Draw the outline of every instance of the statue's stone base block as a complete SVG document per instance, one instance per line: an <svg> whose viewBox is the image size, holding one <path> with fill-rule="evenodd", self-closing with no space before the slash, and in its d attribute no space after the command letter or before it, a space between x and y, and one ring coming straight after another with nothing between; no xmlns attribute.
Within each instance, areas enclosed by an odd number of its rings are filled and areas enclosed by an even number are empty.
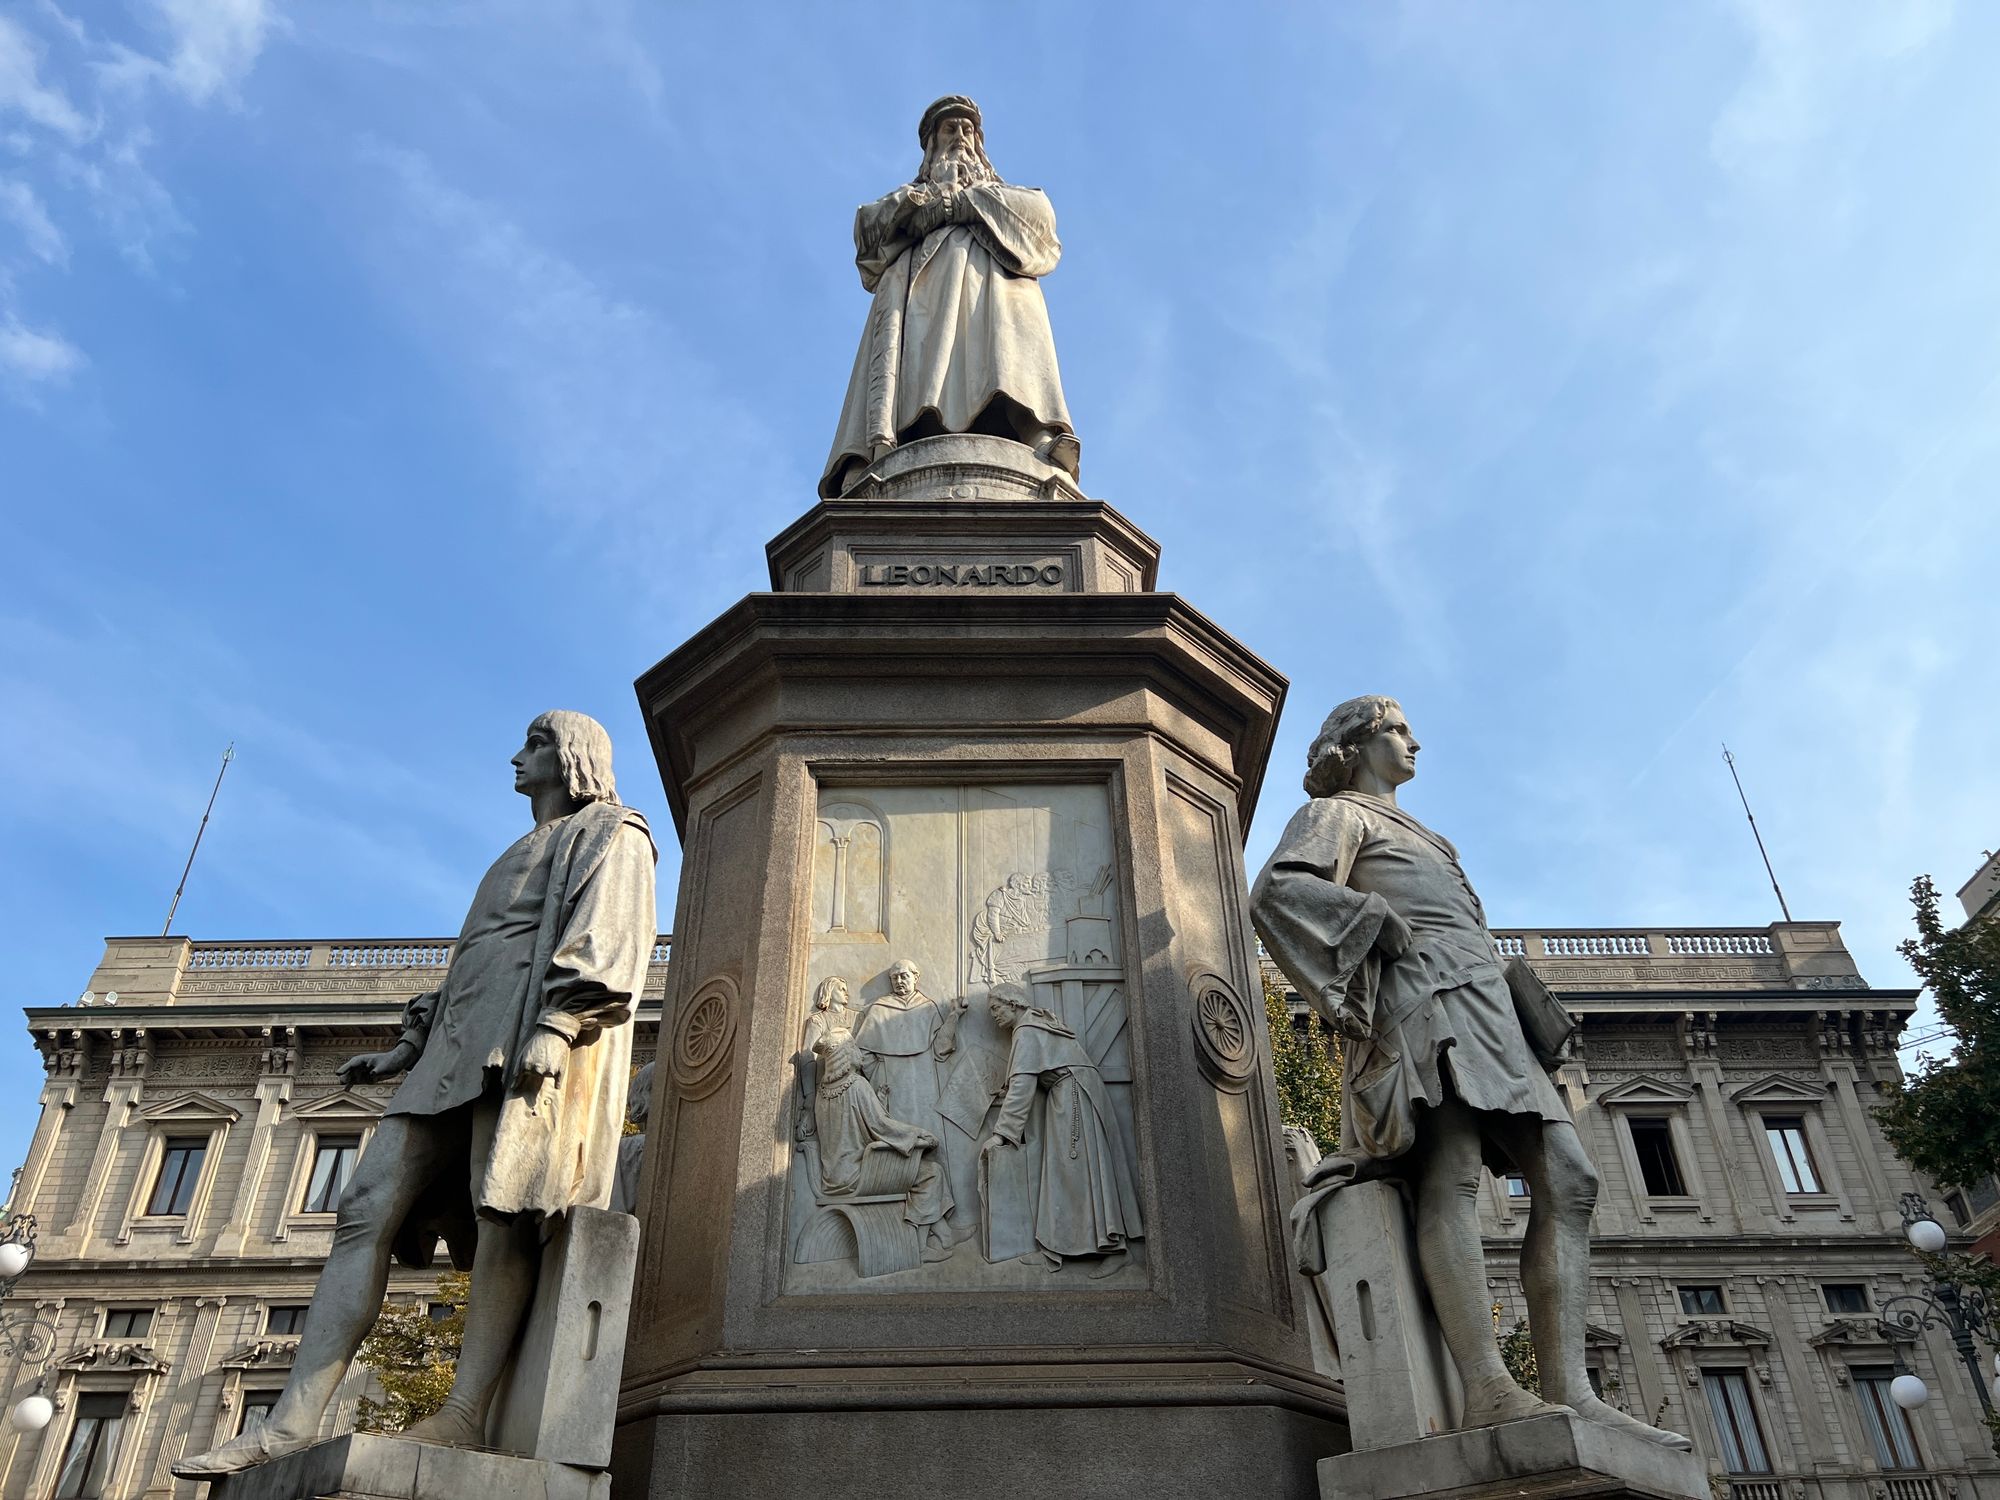
<svg viewBox="0 0 2000 1500"><path fill-rule="evenodd" d="M395 1436L359 1433L333 1439L208 1484L209 1500L468 1500L610 1500L609 1474L548 1461L423 1443Z"/></svg>
<svg viewBox="0 0 2000 1500"><path fill-rule="evenodd" d="M1448 1495L1456 1500L1540 1500L1544 1497L1644 1497L1648 1500L1706 1500L1711 1493L1704 1464L1693 1456L1579 1417L1554 1414L1321 1459L1318 1466L1321 1500L1411 1500Z"/></svg>
<svg viewBox="0 0 2000 1500"><path fill-rule="evenodd" d="M1062 1410L1021 1408L795 1412L780 1419L720 1412L621 1430L617 1466L619 1493L654 1500L708 1500L715 1495L865 1497L872 1500L1093 1500L1122 1495L1161 1500L1248 1496L1269 1500L1312 1495L1313 1462L1344 1438L1333 1423L1272 1406L1111 1406Z"/></svg>
<svg viewBox="0 0 2000 1500"><path fill-rule="evenodd" d="M1329 1269L1318 1277L1338 1336L1351 1432L1356 1449L1395 1447L1451 1429L1459 1418L1460 1390L1424 1287L1410 1215L1397 1185L1383 1180L1349 1185L1325 1200L1317 1211Z"/></svg>

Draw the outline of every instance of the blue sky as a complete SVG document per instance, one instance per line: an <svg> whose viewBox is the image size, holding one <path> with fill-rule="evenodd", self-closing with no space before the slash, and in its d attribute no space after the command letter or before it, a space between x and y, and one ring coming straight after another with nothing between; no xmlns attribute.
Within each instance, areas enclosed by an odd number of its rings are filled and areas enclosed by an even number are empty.
<svg viewBox="0 0 2000 1500"><path fill-rule="evenodd" d="M239 749L176 927L199 938L447 934L483 867L524 823L505 763L535 711L574 706L612 727L627 798L671 830L629 686L635 675L764 578L763 543L810 504L867 303L849 261L852 208L911 176L918 112L947 90L979 98L1002 175L1050 190L1067 253L1045 285L1090 492L1114 502L1164 544L1162 579L1289 674L1293 691L1248 857L1260 862L1294 803L1305 743L1328 706L1361 690L1399 693L1427 749L1405 805L1458 840L1497 925L1761 924L1778 915L1718 752L1734 748L1795 915L1835 918L1878 987L1909 982L1895 951L1919 871L1953 891L2000 838L1994 731L2000 468L2000 8L1935 4L891 5L676 6L147 0L84 7L25 0L0 12L0 462L9 586L0 597L0 689L21 755L0 808L6 1001L46 1005L78 995L108 934L158 930L224 743ZM21 1159L40 1070L22 1034L0 1042L0 1159Z"/></svg>

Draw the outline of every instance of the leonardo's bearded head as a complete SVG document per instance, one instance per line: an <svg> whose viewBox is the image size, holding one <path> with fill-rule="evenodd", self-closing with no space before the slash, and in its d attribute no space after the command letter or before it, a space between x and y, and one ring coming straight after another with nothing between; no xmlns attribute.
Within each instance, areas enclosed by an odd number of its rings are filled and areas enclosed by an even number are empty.
<svg viewBox="0 0 2000 1500"><path fill-rule="evenodd" d="M981 119L977 105L965 96L946 96L933 103L925 112L918 131L924 154L917 179L948 191L999 179L984 151Z"/></svg>

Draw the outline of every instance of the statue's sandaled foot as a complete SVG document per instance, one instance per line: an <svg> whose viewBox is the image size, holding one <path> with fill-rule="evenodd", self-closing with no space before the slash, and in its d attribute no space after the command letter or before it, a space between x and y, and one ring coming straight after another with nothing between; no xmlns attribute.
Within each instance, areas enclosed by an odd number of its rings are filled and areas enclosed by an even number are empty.
<svg viewBox="0 0 2000 1500"><path fill-rule="evenodd" d="M169 1466L175 1477L194 1480L209 1479L246 1470L268 1461L310 1446L311 1439L287 1440L267 1437L262 1428L238 1436L202 1454L180 1458Z"/></svg>
<svg viewBox="0 0 2000 1500"><path fill-rule="evenodd" d="M454 1447L477 1448L485 1445L484 1421L461 1408L446 1404L438 1412L407 1430L402 1436L417 1441Z"/></svg>
<svg viewBox="0 0 2000 1500"><path fill-rule="evenodd" d="M1058 1272L1062 1269L1063 1261L1061 1255L1037 1249L1016 1257L1021 1263L1039 1266L1051 1274Z"/></svg>
<svg viewBox="0 0 2000 1500"><path fill-rule="evenodd" d="M1571 1413L1571 1408L1546 1402L1504 1376L1473 1383L1465 1391L1465 1408L1461 1428L1475 1429L1542 1415Z"/></svg>
<svg viewBox="0 0 2000 1500"><path fill-rule="evenodd" d="M1044 428L1032 446L1037 458L1076 477L1079 471L1080 457L1080 445L1073 434L1056 428Z"/></svg>
<svg viewBox="0 0 2000 1500"><path fill-rule="evenodd" d="M943 1262L950 1259L954 1251L954 1244L940 1235L934 1226L927 1234L921 1253L922 1260L927 1263Z"/></svg>
<svg viewBox="0 0 2000 1500"><path fill-rule="evenodd" d="M1628 1433L1663 1446L1683 1451L1691 1451L1692 1441L1686 1436L1653 1426L1610 1405L1594 1395L1586 1395L1569 1403L1579 1416Z"/></svg>

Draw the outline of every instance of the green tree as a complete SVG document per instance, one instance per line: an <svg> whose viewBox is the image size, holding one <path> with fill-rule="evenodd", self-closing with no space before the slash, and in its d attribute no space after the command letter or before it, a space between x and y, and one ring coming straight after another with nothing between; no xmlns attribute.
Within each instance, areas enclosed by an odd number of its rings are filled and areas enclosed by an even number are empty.
<svg viewBox="0 0 2000 1500"><path fill-rule="evenodd" d="M1954 1039L1949 1057L1922 1060L1891 1101L1876 1111L1887 1137L1898 1153L1935 1181L1963 1188L1979 1182L2000 1162L2000 922L1973 922L1947 929L1940 914L1938 892L1929 877L1918 877L1911 890L1918 936L1904 941L1899 949L1931 994Z"/></svg>
<svg viewBox="0 0 2000 1500"><path fill-rule="evenodd" d="M1517 1320L1511 1329L1502 1330L1503 1305L1497 1301L1490 1305L1495 1337L1505 1367L1518 1385L1538 1396L1541 1392L1538 1365L1526 1320Z"/></svg>
<svg viewBox="0 0 2000 1500"><path fill-rule="evenodd" d="M1323 1152L1330 1153L1338 1146L1341 1073L1340 1049L1316 1016L1308 1016L1303 1029L1294 1028L1283 993L1267 981L1265 985L1265 1001L1281 1121L1284 1125L1306 1129Z"/></svg>
<svg viewBox="0 0 2000 1500"><path fill-rule="evenodd" d="M440 1276L431 1303L385 1302L376 1322L359 1349L358 1362L374 1371L386 1399L361 1398L356 1424L365 1429L391 1433L404 1431L439 1410L450 1390L464 1333L469 1274L452 1270ZM447 1316L432 1317L432 1306L450 1308Z"/></svg>

